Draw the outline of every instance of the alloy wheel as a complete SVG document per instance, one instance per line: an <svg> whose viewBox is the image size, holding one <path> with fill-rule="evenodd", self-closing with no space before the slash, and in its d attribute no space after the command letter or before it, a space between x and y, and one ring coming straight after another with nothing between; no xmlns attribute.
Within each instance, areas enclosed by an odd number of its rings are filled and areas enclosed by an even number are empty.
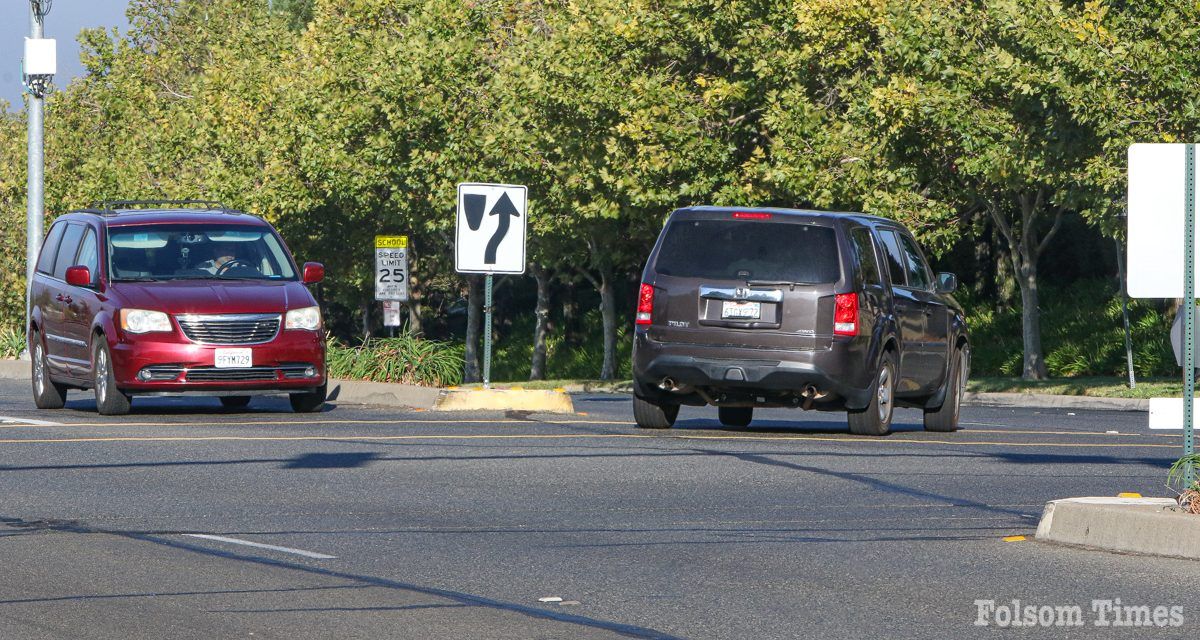
<svg viewBox="0 0 1200 640"><path fill-rule="evenodd" d="M877 386L877 394L879 417L881 423L885 424L889 422L892 410L892 401L893 397L892 386L892 375L890 366L885 365L881 369Z"/></svg>

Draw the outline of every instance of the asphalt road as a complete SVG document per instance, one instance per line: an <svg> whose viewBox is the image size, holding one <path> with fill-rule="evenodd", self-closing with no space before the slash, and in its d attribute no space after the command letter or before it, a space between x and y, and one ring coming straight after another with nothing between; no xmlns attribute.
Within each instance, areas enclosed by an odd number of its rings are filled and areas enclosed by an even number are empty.
<svg viewBox="0 0 1200 640"><path fill-rule="evenodd" d="M764 411L748 431L723 430L711 410L684 408L675 430L639 432L625 396L576 396L577 415L454 415L343 405L316 416L291 414L284 400L258 398L246 412L225 411L213 400L137 400L133 416L117 419L96 416L90 396L73 391L67 410L34 411L25 382L0 381L0 638L723 638L961 638L1011 633L1048 637L1194 637L1200 625L1200 607L1192 596L1200 563L1057 547L1031 541L1043 504L1053 498L1132 491L1162 496L1166 468L1182 447L1180 436L1147 432L1145 413L964 409L965 429L953 434L924 433L918 411L898 411L898 432L884 439L851 437L838 414ZM1083 608L1085 627L1013 630L976 626L979 599ZM1095 627L1091 600L1119 598L1125 605L1182 606L1184 625L1159 629ZM1006 543L1003 537L1022 534L1030 540Z"/></svg>

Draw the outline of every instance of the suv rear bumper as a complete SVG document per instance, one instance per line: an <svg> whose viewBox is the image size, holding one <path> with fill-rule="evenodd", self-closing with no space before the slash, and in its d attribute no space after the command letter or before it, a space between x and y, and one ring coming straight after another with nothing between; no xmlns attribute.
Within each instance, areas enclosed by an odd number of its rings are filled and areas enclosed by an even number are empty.
<svg viewBox="0 0 1200 640"><path fill-rule="evenodd" d="M644 331L637 331L633 355L633 372L635 391L642 397L657 399L673 397L687 403L691 393L672 393L660 387L664 379L670 378L677 386L695 388L712 397L716 394L754 395L759 392L772 396L776 401L789 395L798 396L810 385L826 396L816 404L818 408L845 408L860 409L867 406L875 373L868 367L867 344L865 340L835 341L829 349L807 351L742 349L718 346L658 342L650 339Z"/></svg>

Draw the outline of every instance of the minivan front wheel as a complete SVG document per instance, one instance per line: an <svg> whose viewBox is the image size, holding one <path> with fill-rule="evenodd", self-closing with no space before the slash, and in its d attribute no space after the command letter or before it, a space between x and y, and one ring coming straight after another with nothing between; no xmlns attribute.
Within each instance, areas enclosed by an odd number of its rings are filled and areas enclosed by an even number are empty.
<svg viewBox="0 0 1200 640"><path fill-rule="evenodd" d="M894 406L894 396L896 376L896 369L891 352L886 352L883 356L871 390L871 396L867 407L861 410L848 411L848 420L850 432L859 435L883 436L890 432Z"/></svg>
<svg viewBox="0 0 1200 640"><path fill-rule="evenodd" d="M666 429L673 426L679 411L679 404L658 404L634 394L633 403L635 422L639 428L650 429Z"/></svg>
<svg viewBox="0 0 1200 640"><path fill-rule="evenodd" d="M93 365L94 389L98 413L102 415L124 415L130 412L131 406L131 398L117 387L111 356L106 341L103 336L97 335L94 340L93 355Z"/></svg>

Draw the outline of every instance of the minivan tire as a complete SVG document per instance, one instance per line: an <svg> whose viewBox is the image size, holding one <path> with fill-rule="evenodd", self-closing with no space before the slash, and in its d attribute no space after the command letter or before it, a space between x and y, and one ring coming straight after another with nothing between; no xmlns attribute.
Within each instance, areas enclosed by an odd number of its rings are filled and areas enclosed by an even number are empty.
<svg viewBox="0 0 1200 640"><path fill-rule="evenodd" d="M867 407L861 410L852 410L848 412L848 422L851 433L858 435L881 436L890 433L894 407L896 371L893 354L885 351L871 387L870 400Z"/></svg>
<svg viewBox="0 0 1200 640"><path fill-rule="evenodd" d="M101 335L95 335L94 339L93 354L93 371L94 389L98 413L107 416L124 415L128 414L131 408L131 398L117 387L111 356L106 339Z"/></svg>
<svg viewBox="0 0 1200 640"><path fill-rule="evenodd" d="M753 407L718 407L718 416L721 423L726 427L743 428L748 427L753 418Z"/></svg>
<svg viewBox="0 0 1200 640"><path fill-rule="evenodd" d="M219 399L224 408L233 409L242 409L248 406L251 400L251 396L221 396Z"/></svg>
<svg viewBox="0 0 1200 640"><path fill-rule="evenodd" d="M964 349L957 348L950 363L945 397L941 406L934 409L924 409L924 427L926 431L941 432L953 432L959 428L959 417L963 392L965 387L966 353Z"/></svg>
<svg viewBox="0 0 1200 640"><path fill-rule="evenodd" d="M637 427L645 429L666 429L672 427L677 417L679 410L679 404L659 404L643 398L635 394L633 398L633 404L635 420Z"/></svg>
<svg viewBox="0 0 1200 640"><path fill-rule="evenodd" d="M41 337L35 330L31 337L32 350L31 354L31 379L35 406L39 409L61 409L65 404L67 386L52 381Z"/></svg>
<svg viewBox="0 0 1200 640"><path fill-rule="evenodd" d="M311 392L295 393L288 394L291 406L294 412L299 413L313 413L321 411L324 407L327 397L327 385L322 385Z"/></svg>

